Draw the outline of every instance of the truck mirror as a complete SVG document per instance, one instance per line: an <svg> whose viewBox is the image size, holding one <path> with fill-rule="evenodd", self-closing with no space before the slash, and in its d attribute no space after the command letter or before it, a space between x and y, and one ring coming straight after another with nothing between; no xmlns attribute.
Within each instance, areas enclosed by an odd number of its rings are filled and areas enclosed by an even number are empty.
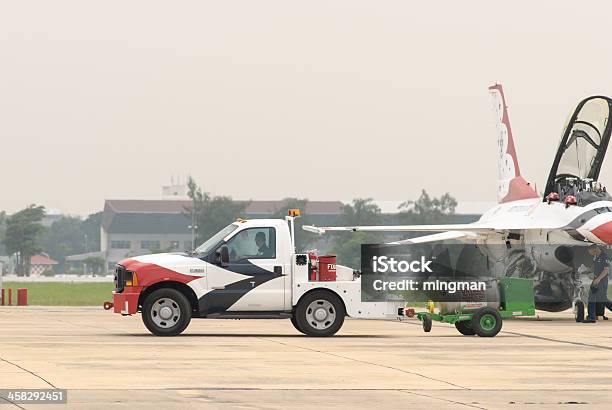
<svg viewBox="0 0 612 410"><path fill-rule="evenodd" d="M228 247L224 245L224 246L221 247L219 251L219 259L221 264L225 264L229 263L229 251Z"/></svg>

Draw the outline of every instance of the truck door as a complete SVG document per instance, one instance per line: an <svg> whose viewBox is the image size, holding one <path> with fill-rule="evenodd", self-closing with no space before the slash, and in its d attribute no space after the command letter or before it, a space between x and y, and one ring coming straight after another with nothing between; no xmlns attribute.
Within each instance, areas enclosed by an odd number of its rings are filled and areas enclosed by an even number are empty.
<svg viewBox="0 0 612 410"><path fill-rule="evenodd" d="M200 302L200 308L208 313L238 312L253 311L285 311L285 293L286 267L278 249L276 228L272 227L252 227L240 231L219 247L219 254L221 247L226 246L229 254L229 262L210 266L208 276L208 284L210 291Z"/></svg>

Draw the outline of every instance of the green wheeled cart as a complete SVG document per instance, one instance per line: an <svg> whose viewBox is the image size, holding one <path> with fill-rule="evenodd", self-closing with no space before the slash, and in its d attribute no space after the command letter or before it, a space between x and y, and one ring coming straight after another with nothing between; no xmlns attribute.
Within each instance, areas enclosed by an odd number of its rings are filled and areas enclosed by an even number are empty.
<svg viewBox="0 0 612 410"><path fill-rule="evenodd" d="M477 335L483 337L492 337L497 335L502 327L503 319L521 316L535 316L535 308L533 290L533 280L527 279L506 277L500 279L497 284L499 288L500 302L499 309L488 306L482 306L475 309L470 307L470 303L461 304L453 314L434 313L433 303L430 303L428 312L420 312L415 315L421 321L425 332L431 332L433 321L443 322L453 324L460 333L467 336Z"/></svg>

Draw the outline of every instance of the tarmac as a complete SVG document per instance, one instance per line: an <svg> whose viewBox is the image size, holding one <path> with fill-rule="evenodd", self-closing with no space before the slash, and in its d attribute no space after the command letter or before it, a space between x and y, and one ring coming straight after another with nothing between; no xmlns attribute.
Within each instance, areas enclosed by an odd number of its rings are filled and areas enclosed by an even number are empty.
<svg viewBox="0 0 612 410"><path fill-rule="evenodd" d="M297 408L409 408L413 409L516 408L612 408L612 321L578 325L569 312L552 314L540 312L538 317L505 321L501 334L493 338L460 335L453 326L435 323L431 333L424 333L418 321L373 321L348 319L339 334L330 338L308 338L298 333L287 320L193 320L184 335L170 338L154 337L147 332L139 316L123 317L97 308L37 307L0 307L0 389L68 388L68 404L52 406L0 402L0 408L138 409L151 407L165 409L206 408L276 409Z"/></svg>

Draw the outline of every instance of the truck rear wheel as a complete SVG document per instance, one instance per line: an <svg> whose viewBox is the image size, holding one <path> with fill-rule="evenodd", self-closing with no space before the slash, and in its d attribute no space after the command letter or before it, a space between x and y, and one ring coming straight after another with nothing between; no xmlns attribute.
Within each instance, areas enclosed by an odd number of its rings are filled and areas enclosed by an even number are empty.
<svg viewBox="0 0 612 410"><path fill-rule="evenodd" d="M294 314L290 319L291 322L296 330L300 331L299 332L304 334L304 331L300 328L296 318Z"/></svg>
<svg viewBox="0 0 612 410"><path fill-rule="evenodd" d="M190 322L191 318L191 307L189 302L185 295L175 289L169 288L163 288L155 291L146 297L143 305L142 314L143 321L148 330L153 334L159 336L174 336L183 332Z"/></svg>
<svg viewBox="0 0 612 410"><path fill-rule="evenodd" d="M335 295L329 292L317 290L310 293L301 298L296 308L295 315L298 330L309 336L321 337L332 336L342 327L346 313L342 301Z"/></svg>

